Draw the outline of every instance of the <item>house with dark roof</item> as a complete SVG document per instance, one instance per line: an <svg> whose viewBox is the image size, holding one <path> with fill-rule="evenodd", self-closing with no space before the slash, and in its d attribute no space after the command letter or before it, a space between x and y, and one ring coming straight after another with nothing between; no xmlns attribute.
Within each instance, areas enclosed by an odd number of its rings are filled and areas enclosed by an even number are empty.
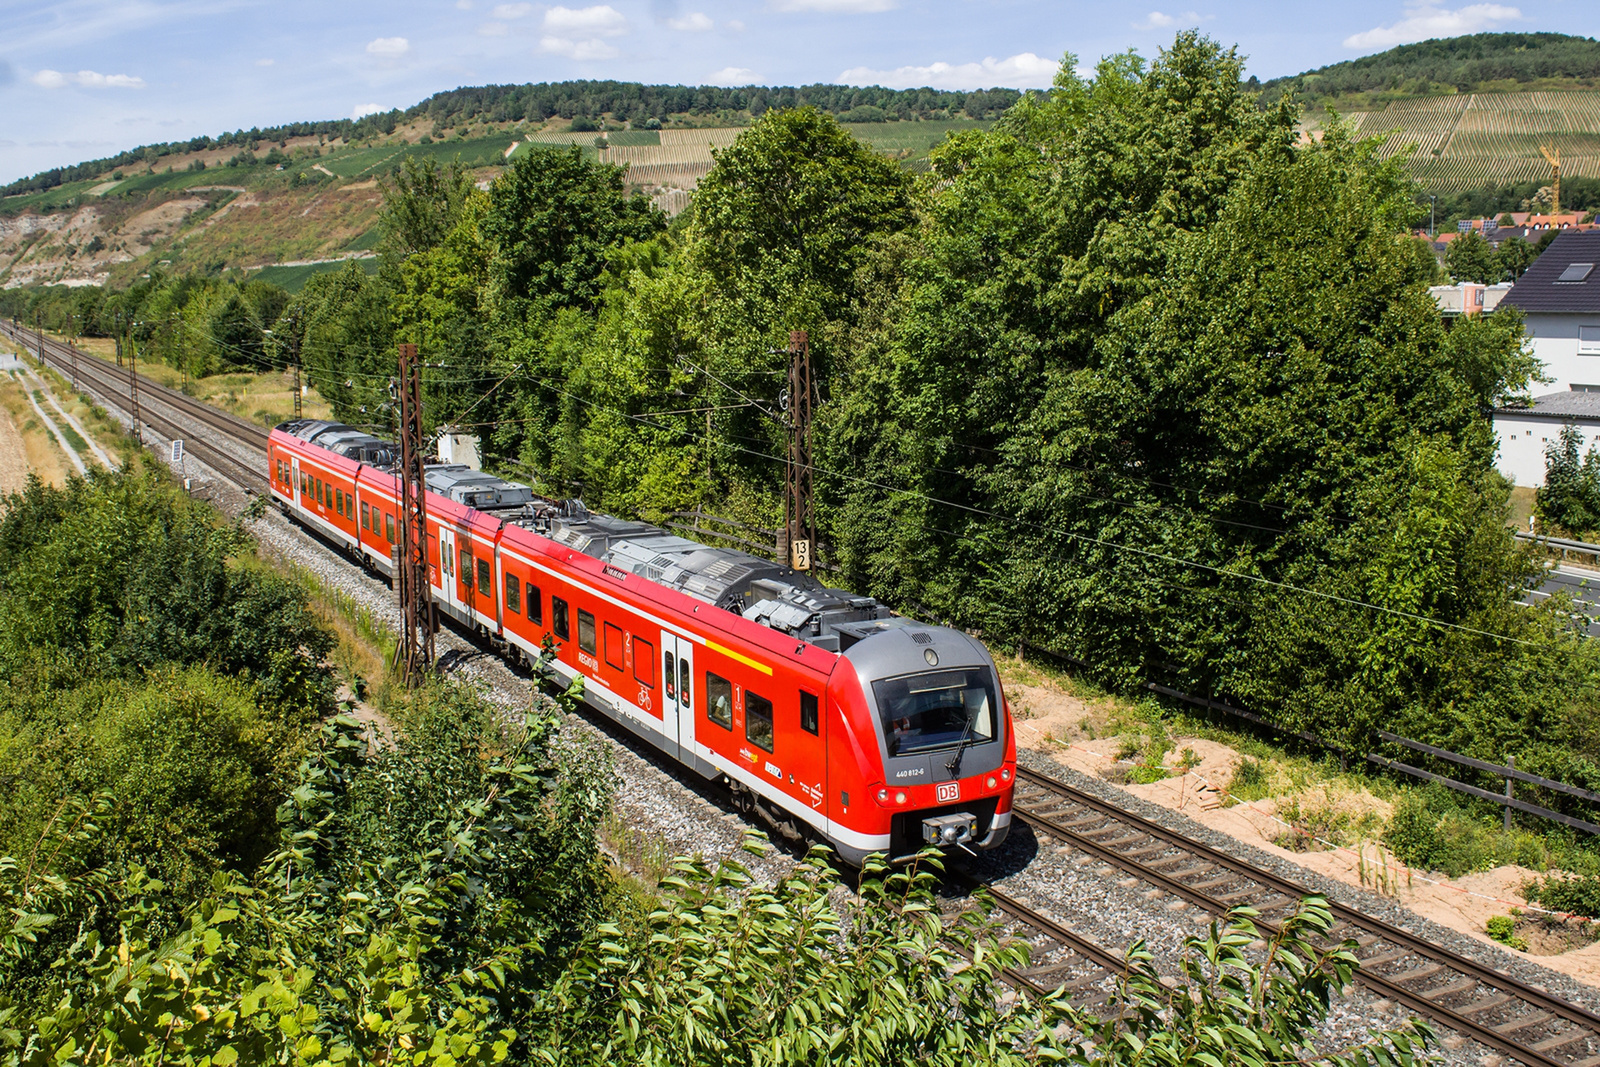
<svg viewBox="0 0 1600 1067"><path fill-rule="evenodd" d="M1544 375L1552 380L1547 390L1600 389L1600 231L1562 232L1527 270L1501 303L1522 310L1533 354L1544 364Z"/></svg>
<svg viewBox="0 0 1600 1067"><path fill-rule="evenodd" d="M1585 449L1600 436L1600 230L1562 231L1505 296L1500 305L1520 308L1524 315L1526 335L1533 354L1542 362L1548 383L1539 383L1540 394L1524 406L1505 407L1494 412L1493 421L1499 442L1499 470L1521 486L1542 486L1545 472L1545 449L1566 423L1579 429Z"/></svg>

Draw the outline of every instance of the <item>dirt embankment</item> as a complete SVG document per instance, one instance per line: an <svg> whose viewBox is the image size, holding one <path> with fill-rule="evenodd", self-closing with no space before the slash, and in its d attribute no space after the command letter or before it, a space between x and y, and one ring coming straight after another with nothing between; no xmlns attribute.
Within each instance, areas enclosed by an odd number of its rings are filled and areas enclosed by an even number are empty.
<svg viewBox="0 0 1600 1067"><path fill-rule="evenodd" d="M1515 915L1516 933L1542 965L1600 988L1600 945L1593 925L1543 913L1526 899L1521 887L1542 873L1518 866L1504 866L1456 878L1408 868L1381 843L1382 831L1393 811L1390 802L1347 780L1278 774L1270 795L1246 801L1233 797L1228 789L1246 756L1230 745L1177 732L1165 741L1171 746L1160 760L1169 777L1139 784L1139 764L1148 764L1148 739L1139 726L1119 717L1108 700L1076 695L1022 667L1001 663L1002 676L1017 720L1018 743L1077 770L1113 781L1130 793L1186 815L1240 841L1347 884L1386 894L1424 917L1472 937L1490 942L1486 927L1491 916ZM1319 833L1321 826L1338 826L1339 832Z"/></svg>

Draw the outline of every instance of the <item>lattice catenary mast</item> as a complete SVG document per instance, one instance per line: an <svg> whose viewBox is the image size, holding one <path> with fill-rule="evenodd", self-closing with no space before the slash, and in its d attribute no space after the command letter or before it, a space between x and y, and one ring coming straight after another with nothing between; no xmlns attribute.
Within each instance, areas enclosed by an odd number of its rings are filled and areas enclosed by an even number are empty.
<svg viewBox="0 0 1600 1067"><path fill-rule="evenodd" d="M407 684L417 684L433 665L436 618L429 579L426 529L424 447L420 377L417 345L399 345L399 440L401 456L399 475L401 494L401 537L396 572L403 622L402 646L397 650L398 665Z"/></svg>

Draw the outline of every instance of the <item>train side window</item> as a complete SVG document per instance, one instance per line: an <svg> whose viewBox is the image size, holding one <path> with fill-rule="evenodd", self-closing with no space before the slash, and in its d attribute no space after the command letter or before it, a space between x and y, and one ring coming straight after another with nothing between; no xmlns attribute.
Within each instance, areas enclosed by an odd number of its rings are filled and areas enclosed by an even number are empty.
<svg viewBox="0 0 1600 1067"><path fill-rule="evenodd" d="M745 729L747 740L770 753L774 747L773 706L771 701L752 692L745 691Z"/></svg>
<svg viewBox="0 0 1600 1067"><path fill-rule="evenodd" d="M608 622L603 625L604 635L604 654L607 665L619 671L625 669L624 640L623 631L617 626Z"/></svg>
<svg viewBox="0 0 1600 1067"><path fill-rule="evenodd" d="M368 503L363 502L360 509L361 515L361 525L363 529L370 529L370 507Z"/></svg>
<svg viewBox="0 0 1600 1067"><path fill-rule="evenodd" d="M648 688L654 688L655 680L655 671L654 648L653 644L636 636L633 641L634 647L634 676L636 680Z"/></svg>
<svg viewBox="0 0 1600 1067"><path fill-rule="evenodd" d="M385 512L385 532L386 540L392 544L395 542L394 521L392 513Z"/></svg>
<svg viewBox="0 0 1600 1067"><path fill-rule="evenodd" d="M558 597L552 597L552 625L553 631L559 638L566 639L570 638L569 623L569 610L567 602L563 599Z"/></svg>
<svg viewBox="0 0 1600 1067"><path fill-rule="evenodd" d="M461 548L459 552L460 563L459 570L461 582L467 589L471 590L473 586L473 560L468 548Z"/></svg>
<svg viewBox="0 0 1600 1067"><path fill-rule="evenodd" d="M730 731L732 724L733 692L732 683L711 672L706 672L707 700L707 716L708 720Z"/></svg>
<svg viewBox="0 0 1600 1067"><path fill-rule="evenodd" d="M692 709L693 701L689 660L685 659L679 659L679 703L685 709Z"/></svg>
<svg viewBox="0 0 1600 1067"><path fill-rule="evenodd" d="M341 489L335 489L335 497L336 511L342 517L346 517L345 500L345 495Z"/></svg>
<svg viewBox="0 0 1600 1067"><path fill-rule="evenodd" d="M799 695L800 703L800 722L802 729L814 735L819 734L819 700L815 694L802 690Z"/></svg>
<svg viewBox="0 0 1600 1067"><path fill-rule="evenodd" d="M677 700L675 658L671 650L664 650L663 655L663 672L666 697L670 700Z"/></svg>
<svg viewBox="0 0 1600 1067"><path fill-rule="evenodd" d="M477 572L477 583L479 591L487 596L492 596L493 586L489 559L480 558L476 560Z"/></svg>
<svg viewBox="0 0 1600 1067"><path fill-rule="evenodd" d="M527 616L529 621L537 625L543 625L542 597L541 590L530 583L526 585Z"/></svg>
<svg viewBox="0 0 1600 1067"><path fill-rule="evenodd" d="M521 614L521 581L516 577L508 573L504 575L505 597L505 607L509 612Z"/></svg>
<svg viewBox="0 0 1600 1067"><path fill-rule="evenodd" d="M586 610L578 609L578 645L581 650L594 655L597 650L597 638L595 620L595 616Z"/></svg>

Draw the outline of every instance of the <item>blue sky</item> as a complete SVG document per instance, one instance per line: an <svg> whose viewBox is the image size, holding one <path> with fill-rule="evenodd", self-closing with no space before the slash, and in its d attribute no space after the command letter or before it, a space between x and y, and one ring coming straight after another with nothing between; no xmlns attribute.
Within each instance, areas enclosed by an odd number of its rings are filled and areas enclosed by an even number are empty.
<svg viewBox="0 0 1600 1067"><path fill-rule="evenodd" d="M1032 0L615 0L598 4L476 0L6 0L0 4L0 182L147 143L290 121L336 117L414 104L434 92L458 86L592 77L689 84L799 84L819 81L959 88L1045 85L1064 52L1087 62L1130 47L1150 56L1180 29L1192 25L1247 54L1251 73L1267 78L1366 54L1408 41L1499 28L1600 35L1600 5L1590 0L1541 0L1443 5L1365 0L1316 5L1246 0L1179 8L1158 0L1119 4Z"/></svg>

